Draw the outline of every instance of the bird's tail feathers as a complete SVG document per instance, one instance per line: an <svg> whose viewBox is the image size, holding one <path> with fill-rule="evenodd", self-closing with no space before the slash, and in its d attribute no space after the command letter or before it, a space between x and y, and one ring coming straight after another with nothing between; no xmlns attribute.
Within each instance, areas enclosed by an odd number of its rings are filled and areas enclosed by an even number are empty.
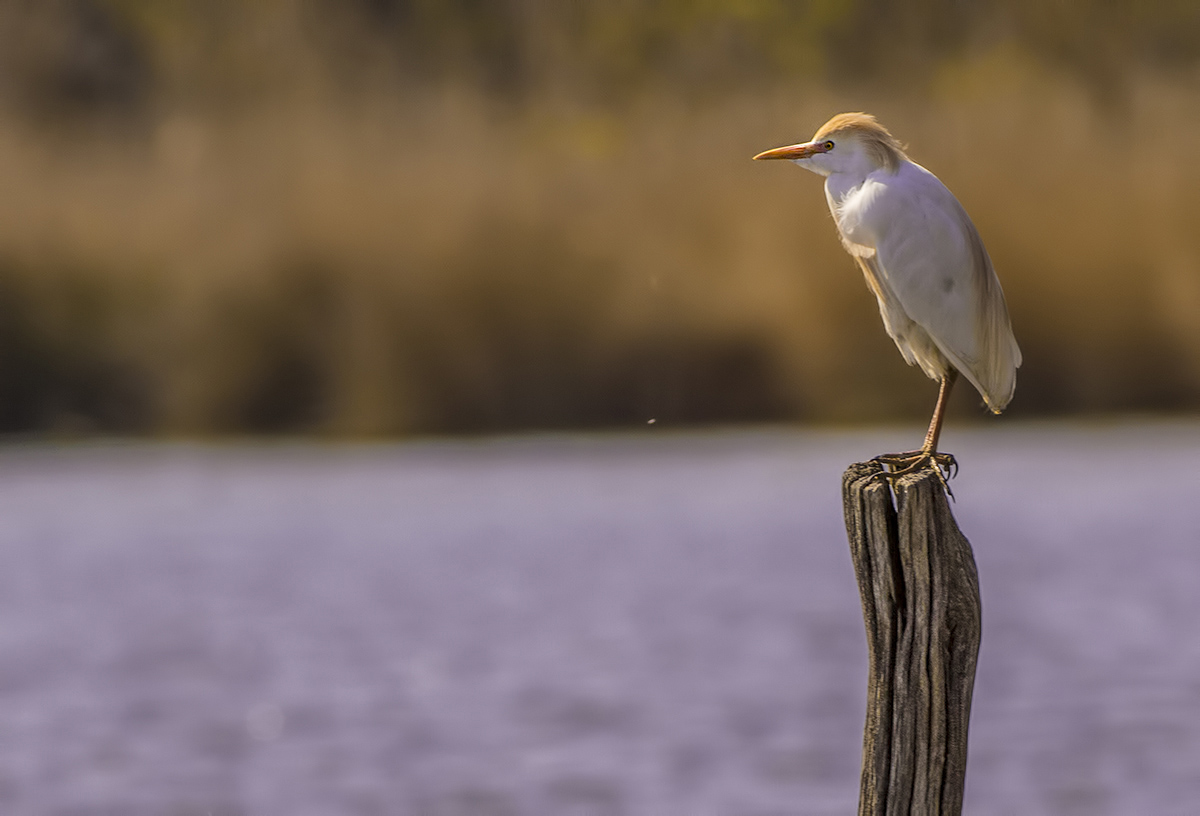
<svg viewBox="0 0 1200 816"><path fill-rule="evenodd" d="M1022 354L1013 334L1004 295L995 277L989 276L989 286L982 306L978 331L980 354L979 367L980 391L989 409L994 413L1000 413L1007 407L1015 391L1016 371L1022 362Z"/></svg>

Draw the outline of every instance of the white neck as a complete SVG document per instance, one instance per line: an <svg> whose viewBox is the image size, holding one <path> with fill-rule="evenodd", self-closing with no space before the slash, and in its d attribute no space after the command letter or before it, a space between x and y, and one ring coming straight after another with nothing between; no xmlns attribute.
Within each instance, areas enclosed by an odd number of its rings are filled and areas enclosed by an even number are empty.
<svg viewBox="0 0 1200 816"><path fill-rule="evenodd" d="M829 172L823 173L826 177L825 186L826 194L831 203L839 203L848 195L859 188L871 174L878 172L887 172L862 156L860 161L856 161L848 167Z"/></svg>

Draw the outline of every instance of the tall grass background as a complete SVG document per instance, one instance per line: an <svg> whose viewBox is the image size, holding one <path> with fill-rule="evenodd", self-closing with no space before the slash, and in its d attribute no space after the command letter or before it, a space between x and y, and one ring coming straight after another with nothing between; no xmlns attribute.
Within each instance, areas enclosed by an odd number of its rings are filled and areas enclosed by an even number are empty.
<svg viewBox="0 0 1200 816"><path fill-rule="evenodd" d="M818 178L787 165L750 163L758 150L805 139L834 112L871 110L961 199L979 227L1001 278L1024 355L1012 415L1193 411L1200 402L1200 14L1183 3L1046 4L837 2L716 4L697 1L607 3L264 0L256 3L59 0L5 5L0 19L0 432L191 434L279 432L361 436L763 420L835 423L918 419L928 412L936 388L896 354L858 272L838 244ZM983 415L965 387L953 407L960 421Z"/></svg>

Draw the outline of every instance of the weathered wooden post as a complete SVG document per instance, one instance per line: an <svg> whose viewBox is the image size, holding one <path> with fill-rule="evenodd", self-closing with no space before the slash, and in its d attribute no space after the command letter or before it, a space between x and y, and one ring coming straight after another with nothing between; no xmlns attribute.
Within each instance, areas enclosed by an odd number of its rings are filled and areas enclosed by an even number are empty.
<svg viewBox="0 0 1200 816"><path fill-rule="evenodd" d="M868 692L859 807L859 816L957 816L961 813L966 769L968 725L980 635L980 601L977 572L971 548L951 514L941 478L930 468L889 480L878 461L852 464L843 476L843 496L848 537L861 594L869 654Z"/></svg>

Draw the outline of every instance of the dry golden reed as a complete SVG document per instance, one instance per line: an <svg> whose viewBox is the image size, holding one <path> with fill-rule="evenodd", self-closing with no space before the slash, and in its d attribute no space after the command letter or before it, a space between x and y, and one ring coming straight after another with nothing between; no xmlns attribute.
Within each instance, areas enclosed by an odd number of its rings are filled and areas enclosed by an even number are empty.
<svg viewBox="0 0 1200 816"><path fill-rule="evenodd" d="M935 388L894 352L857 271L838 246L817 178L748 160L762 148L802 139L838 110L870 110L959 196L979 227L1005 288L1024 357L1012 414L1193 409L1200 392L1200 103L1187 88L1137 78L1123 108L1098 109L1086 91L1003 51L946 69L928 92L905 97L839 90L799 81L685 102L666 89L646 89L615 104L587 104L553 91L505 103L467 83L344 94L316 83L305 92L268 95L252 105L214 106L168 98L133 132L43 130L10 116L0 127L0 429L196 433L274 430L364 435L549 427L616 426L765 419L840 422L921 418ZM955 411L974 417L977 399L962 391Z"/></svg>

